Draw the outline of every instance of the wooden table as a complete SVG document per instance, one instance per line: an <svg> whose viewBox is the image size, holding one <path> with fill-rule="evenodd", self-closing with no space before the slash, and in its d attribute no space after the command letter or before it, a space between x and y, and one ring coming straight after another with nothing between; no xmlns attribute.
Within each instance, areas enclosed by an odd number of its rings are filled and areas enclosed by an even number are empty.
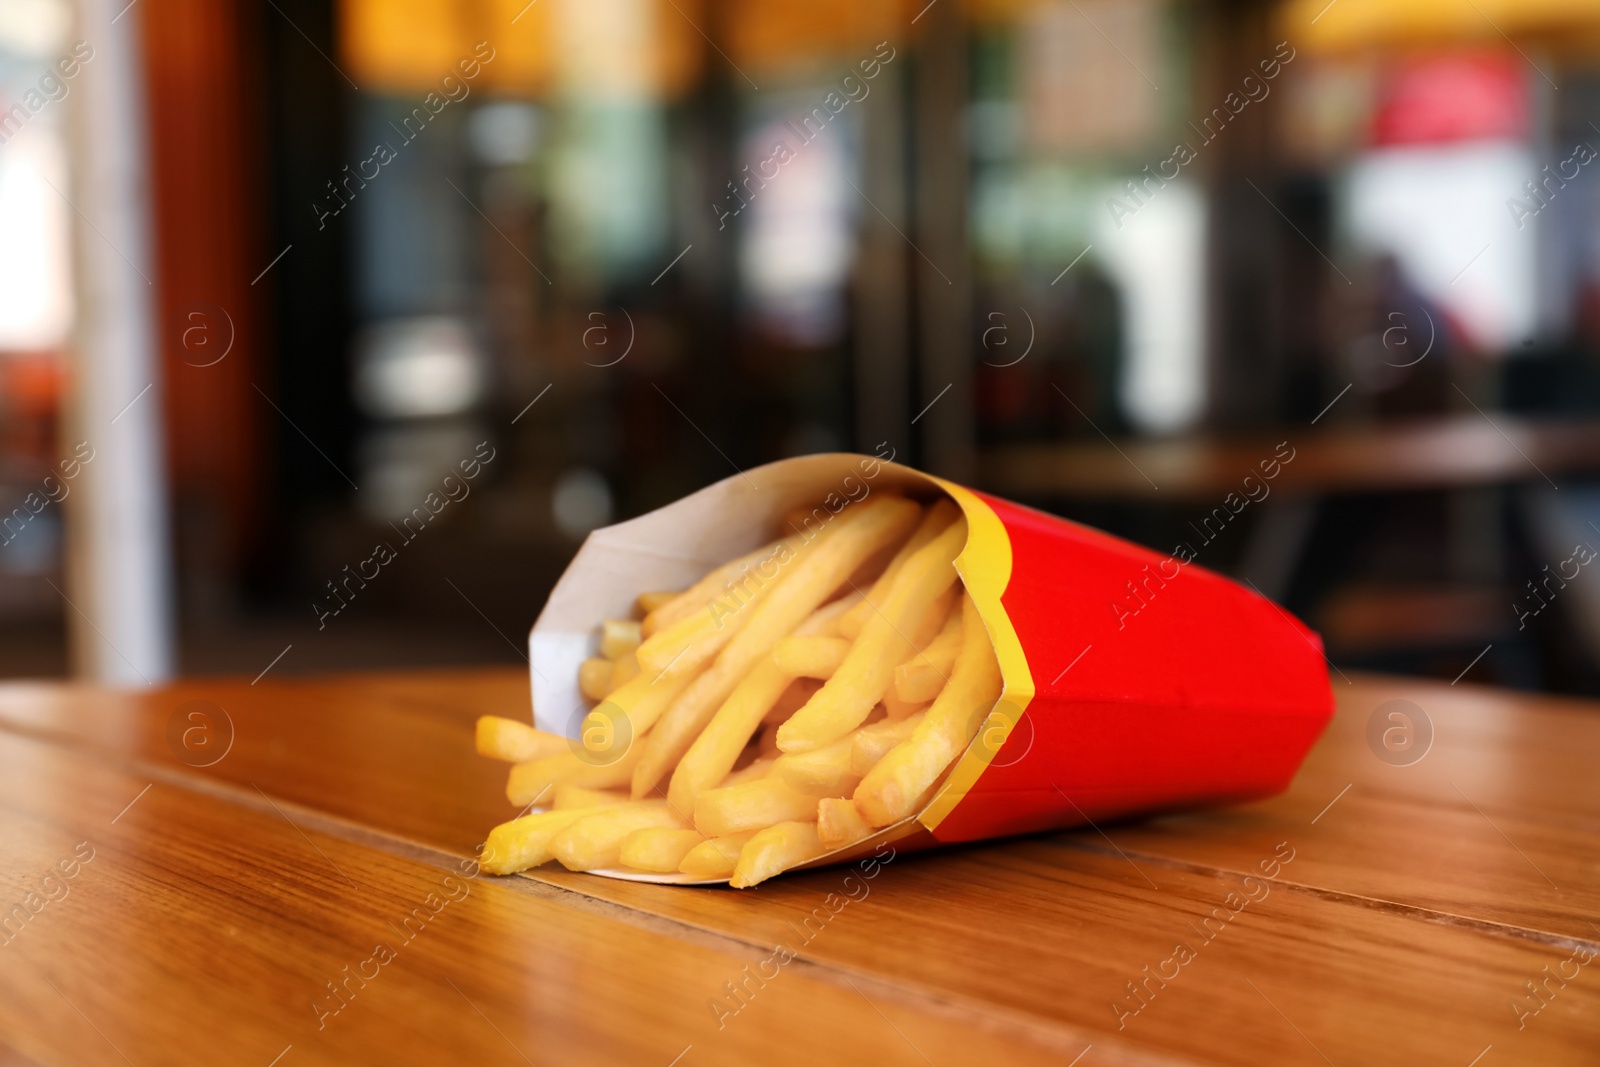
<svg viewBox="0 0 1600 1067"><path fill-rule="evenodd" d="M1405 1065L1593 1064L1600 1053L1600 956L1600 879L1600 706L1577 702L1375 677L1334 678L1341 712L1286 795L1261 803L911 856L898 855L866 879L836 868L781 878L753 891L654 887L547 869L511 879L462 878L459 863L510 809L500 794L504 770L472 755L470 725L478 713L527 714L527 677L516 670L243 682L196 681L137 695L45 684L0 686L0 801L4 806L3 888L9 923L0 952L0 1038L37 1063L302 1065L324 1063L704 1065L713 1063ZM1432 722L1432 750L1409 766L1380 761L1367 741L1367 719L1382 702L1411 700ZM231 748L211 767L169 737L170 722L222 747L221 708L234 728ZM749 977L781 941L798 954L764 981Z"/></svg>

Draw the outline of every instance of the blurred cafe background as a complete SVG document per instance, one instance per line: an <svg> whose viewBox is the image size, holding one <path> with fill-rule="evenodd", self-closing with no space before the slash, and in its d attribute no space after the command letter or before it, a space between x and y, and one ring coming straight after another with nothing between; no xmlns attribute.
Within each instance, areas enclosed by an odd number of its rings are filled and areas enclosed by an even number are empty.
<svg viewBox="0 0 1600 1067"><path fill-rule="evenodd" d="M193 674L523 662L524 635L584 534L770 460L829 449L875 452L1102 528L1249 582L1321 630L1335 669L1373 669L1561 692L1600 693L1600 213L1600 4L1571 0L4 0L0 5L0 676L79 676L128 685Z"/></svg>

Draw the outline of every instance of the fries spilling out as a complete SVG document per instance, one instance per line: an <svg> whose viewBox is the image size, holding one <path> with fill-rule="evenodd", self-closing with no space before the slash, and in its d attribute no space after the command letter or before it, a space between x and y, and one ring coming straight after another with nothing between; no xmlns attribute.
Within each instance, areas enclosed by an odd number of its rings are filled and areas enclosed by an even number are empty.
<svg viewBox="0 0 1600 1067"><path fill-rule="evenodd" d="M977 734L1000 696L1002 680L991 640L953 565L968 540L967 520L948 498L927 505L886 491L853 503L819 523L790 522L781 539L722 565L682 592L641 592L632 618L605 621L598 635L600 653L577 668L578 691L593 704L571 740L493 715L478 720L478 753L512 763L506 795L531 812L493 828L480 861L491 873L510 873L554 860L574 870L608 870L726 880L743 888L863 840L921 811Z"/></svg>

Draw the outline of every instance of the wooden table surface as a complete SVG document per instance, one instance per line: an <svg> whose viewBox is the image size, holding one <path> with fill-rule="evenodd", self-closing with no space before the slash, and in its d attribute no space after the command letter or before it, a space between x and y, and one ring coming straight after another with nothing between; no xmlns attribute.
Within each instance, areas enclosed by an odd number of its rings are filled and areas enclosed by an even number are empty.
<svg viewBox="0 0 1600 1067"><path fill-rule="evenodd" d="M511 809L501 795L504 770L472 754L471 723L479 713L528 714L526 674L509 670L243 682L195 681L136 695L41 683L0 686L0 802L4 809L0 1035L21 1061L45 1064L635 1064L689 1067L711 1063L1412 1065L1594 1064L1600 1051L1600 705L1383 677L1334 678L1341 711L1287 794L1260 803L891 859L867 879L838 868L784 877L751 891L654 887L547 869L507 879L461 877L460 862ZM1392 699L1432 726L1431 748L1407 765L1381 760L1368 740L1368 717ZM758 969L781 941L796 951L785 967ZM1290 856L1262 880L1261 863Z"/></svg>
<svg viewBox="0 0 1600 1067"><path fill-rule="evenodd" d="M1466 486L1561 481L1565 475L1600 472L1600 421L1530 422L1497 413L1492 417L1474 414L1371 425L1285 428L1271 435L1245 439L1181 438L995 447L980 454L979 486L1003 496L1128 500L1149 503L1202 500L1220 504L1228 492L1261 494L1260 486L1240 487L1246 475L1260 476L1260 462L1293 455L1267 487L1274 495L1442 489Z"/></svg>

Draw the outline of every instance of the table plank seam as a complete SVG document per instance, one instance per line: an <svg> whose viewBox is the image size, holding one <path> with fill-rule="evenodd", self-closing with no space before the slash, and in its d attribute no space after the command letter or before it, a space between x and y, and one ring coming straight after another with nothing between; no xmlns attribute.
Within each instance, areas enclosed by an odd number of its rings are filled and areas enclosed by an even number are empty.
<svg viewBox="0 0 1600 1067"><path fill-rule="evenodd" d="M227 779L186 768L181 770L161 763L97 746L75 735L0 719L0 730L77 752L178 786L266 813L270 808L244 787ZM1526 941L1566 950L1582 946L1600 948L1600 943L1510 923L1475 918L1366 895L1328 889L1295 882L1283 882L1284 886L1327 900L1348 903L1436 925L1473 929L1488 936ZM323 833L399 854L391 845L398 845L432 855L462 859L426 843L383 830L280 796L277 800L290 806ZM1123 852L1159 866L1214 877L1241 878L1250 873L1137 850ZM1099 854L1115 851L1061 834L1042 838L1063 847ZM589 899L604 900L599 896L579 893Z"/></svg>
<svg viewBox="0 0 1600 1067"><path fill-rule="evenodd" d="M92 743L76 735L0 718L0 731L74 751L80 754L253 810L267 812L269 807L243 786L226 779L185 768L181 770L137 756L130 756ZM1529 942L1568 951L1581 947L1600 949L1600 941L1572 937L1521 925L1472 917L1411 904L1290 881L1279 883L1285 888L1328 901L1351 904L1431 924L1474 930L1486 936ZM310 825L331 836L404 856L406 849L419 851L410 858L447 856L456 861L460 858L424 843L279 796L278 800L293 807ZM1133 856L1153 865L1218 878L1241 878L1250 873L1135 849L1121 851L1123 859ZM1109 856L1113 851L1089 841L1062 834L1042 839L1060 847ZM608 904L604 898L562 886L563 891ZM641 915L651 913L614 904ZM413 702L431 706L431 702Z"/></svg>
<svg viewBox="0 0 1600 1067"><path fill-rule="evenodd" d="M900 976L857 970L798 954L787 966L798 965L813 978L849 990L852 979L867 985L872 992L915 1012L957 1018L1002 1037L1018 1038L1069 1055L1080 1053L1086 1044L1115 1049L1131 1063L1156 1067L1204 1067L1217 1061L1171 1058L1141 1046L1119 1042L1100 1031L1086 1031L998 1003L948 994ZM286 808L305 830L454 874L462 856L281 798L254 792L224 780L135 760L115 760L111 762L167 785L273 818ZM493 883L642 930L738 958L750 952L767 954L770 945L587 893L546 879L533 871L497 880Z"/></svg>
<svg viewBox="0 0 1600 1067"><path fill-rule="evenodd" d="M1525 941L1567 951L1588 948L1600 953L1600 939L1577 938L1510 923L1472 917L1381 898L1315 886L1286 879L1280 876L1272 881L1274 886L1336 903L1348 904L1432 924L1472 930L1486 935L1510 940ZM1215 867L1137 850L1108 848L1088 840L1081 841L1063 837L1053 842L1061 847L1113 858L1135 857L1152 865L1201 875L1239 879L1259 876L1257 872Z"/></svg>

